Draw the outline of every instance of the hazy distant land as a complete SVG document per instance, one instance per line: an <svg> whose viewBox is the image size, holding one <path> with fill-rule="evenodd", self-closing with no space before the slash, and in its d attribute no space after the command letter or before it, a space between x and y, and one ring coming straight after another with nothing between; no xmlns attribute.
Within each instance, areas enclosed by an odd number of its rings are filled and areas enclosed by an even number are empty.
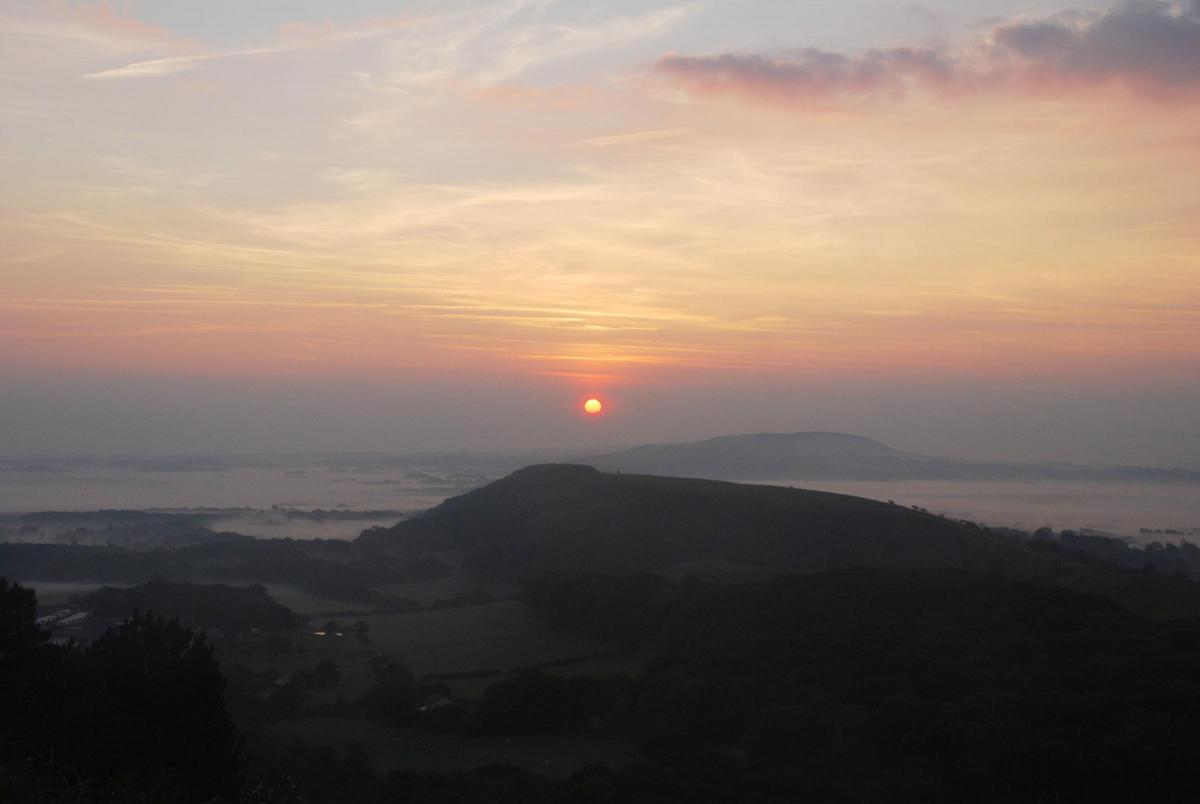
<svg viewBox="0 0 1200 804"><path fill-rule="evenodd" d="M1200 532L1200 470L1195 467L1095 467L1071 464L1027 464L971 461L901 452L868 438L832 433L731 435L695 443L648 445L596 456L583 449L567 452L470 452L406 455L363 453L336 455L0 459L0 514L111 509L156 509L205 514L215 527L266 538L354 538L365 526L394 524L396 517L306 519L281 514L275 507L299 511L420 512L528 464L549 461L586 463L606 470L763 483L837 492L921 507L959 519L971 519L1003 527L1093 529L1141 539L1141 530Z"/></svg>
<svg viewBox="0 0 1200 804"><path fill-rule="evenodd" d="M1025 463L970 460L904 452L863 436L829 432L731 434L696 442L644 445L583 460L603 470L742 481L787 478L802 480L904 481L909 480L985 481L1124 482L1200 485L1200 471L1183 467L1093 466L1069 463Z"/></svg>

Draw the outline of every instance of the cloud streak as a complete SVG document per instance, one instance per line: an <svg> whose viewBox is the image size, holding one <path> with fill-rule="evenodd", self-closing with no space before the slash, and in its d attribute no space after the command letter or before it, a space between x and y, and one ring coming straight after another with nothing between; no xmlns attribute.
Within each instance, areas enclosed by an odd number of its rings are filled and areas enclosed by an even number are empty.
<svg viewBox="0 0 1200 804"><path fill-rule="evenodd" d="M736 95L767 102L800 103L840 98L885 97L912 91L954 93L1008 90L1062 92L1076 89L1118 86L1145 97L1175 97L1200 93L1200 2L1193 0L1186 5L1160 0L1142 0L1121 5L1104 12L1070 12L1050 17L1006 22L993 28L986 39L964 49L896 47L848 55L809 48L772 55L727 53L701 56L668 54L657 61L654 71L697 95Z"/></svg>
<svg viewBox="0 0 1200 804"><path fill-rule="evenodd" d="M118 67L90 73L82 77L89 79L133 79L163 76L197 69L206 63L253 56L273 55L310 49L317 47L337 46L383 36L390 30L384 26L360 30L347 30L282 40L259 46L200 54L168 57L135 62Z"/></svg>
<svg viewBox="0 0 1200 804"><path fill-rule="evenodd" d="M586 144L596 147L605 147L619 145L661 141L688 135L695 133L695 129L690 127L643 131L590 138L585 140Z"/></svg>
<svg viewBox="0 0 1200 804"><path fill-rule="evenodd" d="M13 27L7 61L21 80L0 82L0 112L7 108L9 208L0 219L0 260L11 266L5 329L44 337L8 337L12 364L121 369L183 361L198 371L357 371L406 377L437 369L653 380L678 372L864 370L884 373L943 361L945 372L990 372L996 356L1061 367L1082 356L1092 365L1195 367L1197 318L1161 310L1161 303L1194 303L1196 108L1182 104L1116 120L1099 104L1070 109L989 94L965 106L926 104L924 95L1074 90L1133 78L1186 92L1190 49L1163 45L1152 62L1144 44L1111 53L1100 45L1161 24L1186 34L1197 11L1159 3L1109 12L1007 21L968 46L794 51L780 55L673 56L663 61L690 90L746 95L782 106L914 96L922 100L894 115L829 114L800 127L791 116L734 114L664 93L637 68L670 48L695 55L701 25L679 23L727 4L588 9L565 3L492 0L473 4L423 5L425 16L276 27L277 34L208 49L134 26L38 22L57 38ZM55 117L55 138L27 109ZM117 334L165 332L152 340Z"/></svg>
<svg viewBox="0 0 1200 804"><path fill-rule="evenodd" d="M389 50L389 68L378 75L363 73L356 75L364 87L386 95L403 88L422 87L457 78L484 84L502 83L555 60L603 50L658 36L696 12L694 4L653 9L634 14L589 15L579 20L541 20L541 12L549 5L525 0L507 0L464 11L450 11L417 18L408 16L364 20L350 26L286 24L279 39L239 49L145 59L86 74L85 79L144 79L194 70L213 62L257 56L269 56L319 48L335 48L369 39L382 39Z"/></svg>

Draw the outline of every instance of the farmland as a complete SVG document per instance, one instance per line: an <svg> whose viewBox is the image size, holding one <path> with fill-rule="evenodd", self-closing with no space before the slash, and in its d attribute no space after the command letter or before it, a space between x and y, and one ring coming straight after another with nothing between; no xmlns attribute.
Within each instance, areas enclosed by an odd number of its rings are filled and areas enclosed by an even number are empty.
<svg viewBox="0 0 1200 804"><path fill-rule="evenodd" d="M369 615L360 618L368 624L370 640L392 660L403 664L419 677L431 674L460 674L491 670L503 671L579 657L610 653L612 648L599 640L546 626L540 613L520 601L500 601L492 603L399 614Z"/></svg>
<svg viewBox="0 0 1200 804"><path fill-rule="evenodd" d="M600 640L547 626L540 613L520 601L499 601L490 603L396 614L351 615L338 620L346 630L359 620L367 623L370 647L348 636L344 638L320 637L303 630L293 634L297 650L293 653L272 656L261 653L236 659L257 673L273 669L286 676L311 669L325 657L336 663L341 679L337 688L314 691L308 703L315 705L358 701L376 682L372 656L380 652L385 660L405 665L419 679L447 679L455 698L477 699L488 686L508 676L517 668L549 665L546 671L561 675L640 673L644 654L615 654L610 646ZM321 626L321 617L312 617Z"/></svg>
<svg viewBox="0 0 1200 804"><path fill-rule="evenodd" d="M636 756L630 742L614 736L593 734L545 736L483 737L466 738L462 736L378 724L362 718L321 717L294 717L276 725L276 733L285 739L298 738L313 746L341 747L349 742L362 746L376 769L382 771L406 769L435 772L467 770L483 765L502 763L518 766L547 776L564 777L585 766L597 763L620 765L634 760Z"/></svg>
<svg viewBox="0 0 1200 804"><path fill-rule="evenodd" d="M269 595L278 602L305 617L311 617L332 612L363 610L369 607L361 601L352 601L318 595L281 584L264 584Z"/></svg>

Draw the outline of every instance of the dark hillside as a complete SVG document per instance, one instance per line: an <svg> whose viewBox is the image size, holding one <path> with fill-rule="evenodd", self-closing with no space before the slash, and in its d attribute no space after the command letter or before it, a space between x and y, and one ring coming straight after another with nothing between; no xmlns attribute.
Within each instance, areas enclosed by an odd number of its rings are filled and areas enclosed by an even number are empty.
<svg viewBox="0 0 1200 804"><path fill-rule="evenodd" d="M364 532L359 542L374 551L416 554L445 549L461 549L467 568L477 579L512 582L539 572L566 569L614 571L657 571L685 562L728 559L809 569L860 566L903 568L950 568L1019 575L1037 574L1048 570L1054 560L1012 542L930 515L889 504L837 494L702 480L602 473L588 466L541 465L525 468L497 482L450 500L418 517L389 528Z"/></svg>
<svg viewBox="0 0 1200 804"><path fill-rule="evenodd" d="M869 570L794 575L760 583L708 587L650 579L577 573L544 577L528 585L528 597L558 624L608 636L612 628L657 649L628 705L628 726L645 734L644 751L659 767L709 786L682 799L693 801L997 802L1166 801L1165 792L1188 785L1200 755L1194 736L1200 717L1200 691L1195 672L1200 653L1196 621L1152 624L1099 597L1079 594L1044 583L952 572Z"/></svg>

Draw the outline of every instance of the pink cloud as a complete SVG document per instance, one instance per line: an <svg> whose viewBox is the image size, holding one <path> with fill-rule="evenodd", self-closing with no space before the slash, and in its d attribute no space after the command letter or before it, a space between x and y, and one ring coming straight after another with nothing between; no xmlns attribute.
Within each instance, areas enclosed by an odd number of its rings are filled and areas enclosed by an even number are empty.
<svg viewBox="0 0 1200 804"><path fill-rule="evenodd" d="M722 54L707 56L668 55L656 62L654 71L696 94L733 94L768 102L803 103L838 97L895 96L915 88L940 93L1006 88L1059 92L1082 88L1119 86L1142 96L1161 97L1200 93L1200 0L1191 0L1185 5L1157 0L1143 0L1122 5L1102 13L1074 12L1041 19L1013 21L995 27L986 41L964 50L899 47L846 55L808 48L771 56L756 54Z"/></svg>
<svg viewBox="0 0 1200 804"><path fill-rule="evenodd" d="M52 0L43 3L33 4L0 16L0 29L5 28L26 35L75 40L89 44L101 50L116 52L160 51L187 52L198 50L201 46L196 41L176 36L166 29L120 13L106 3L86 4L67 3L62 0Z"/></svg>
<svg viewBox="0 0 1200 804"><path fill-rule="evenodd" d="M850 56L813 49L806 49L775 57L752 55L687 56L672 54L662 57L655 69L695 93L726 92L744 94L767 100L790 100L824 98L841 95L869 95L897 93L914 83L947 89L960 79L958 65L933 49L894 48Z"/></svg>

